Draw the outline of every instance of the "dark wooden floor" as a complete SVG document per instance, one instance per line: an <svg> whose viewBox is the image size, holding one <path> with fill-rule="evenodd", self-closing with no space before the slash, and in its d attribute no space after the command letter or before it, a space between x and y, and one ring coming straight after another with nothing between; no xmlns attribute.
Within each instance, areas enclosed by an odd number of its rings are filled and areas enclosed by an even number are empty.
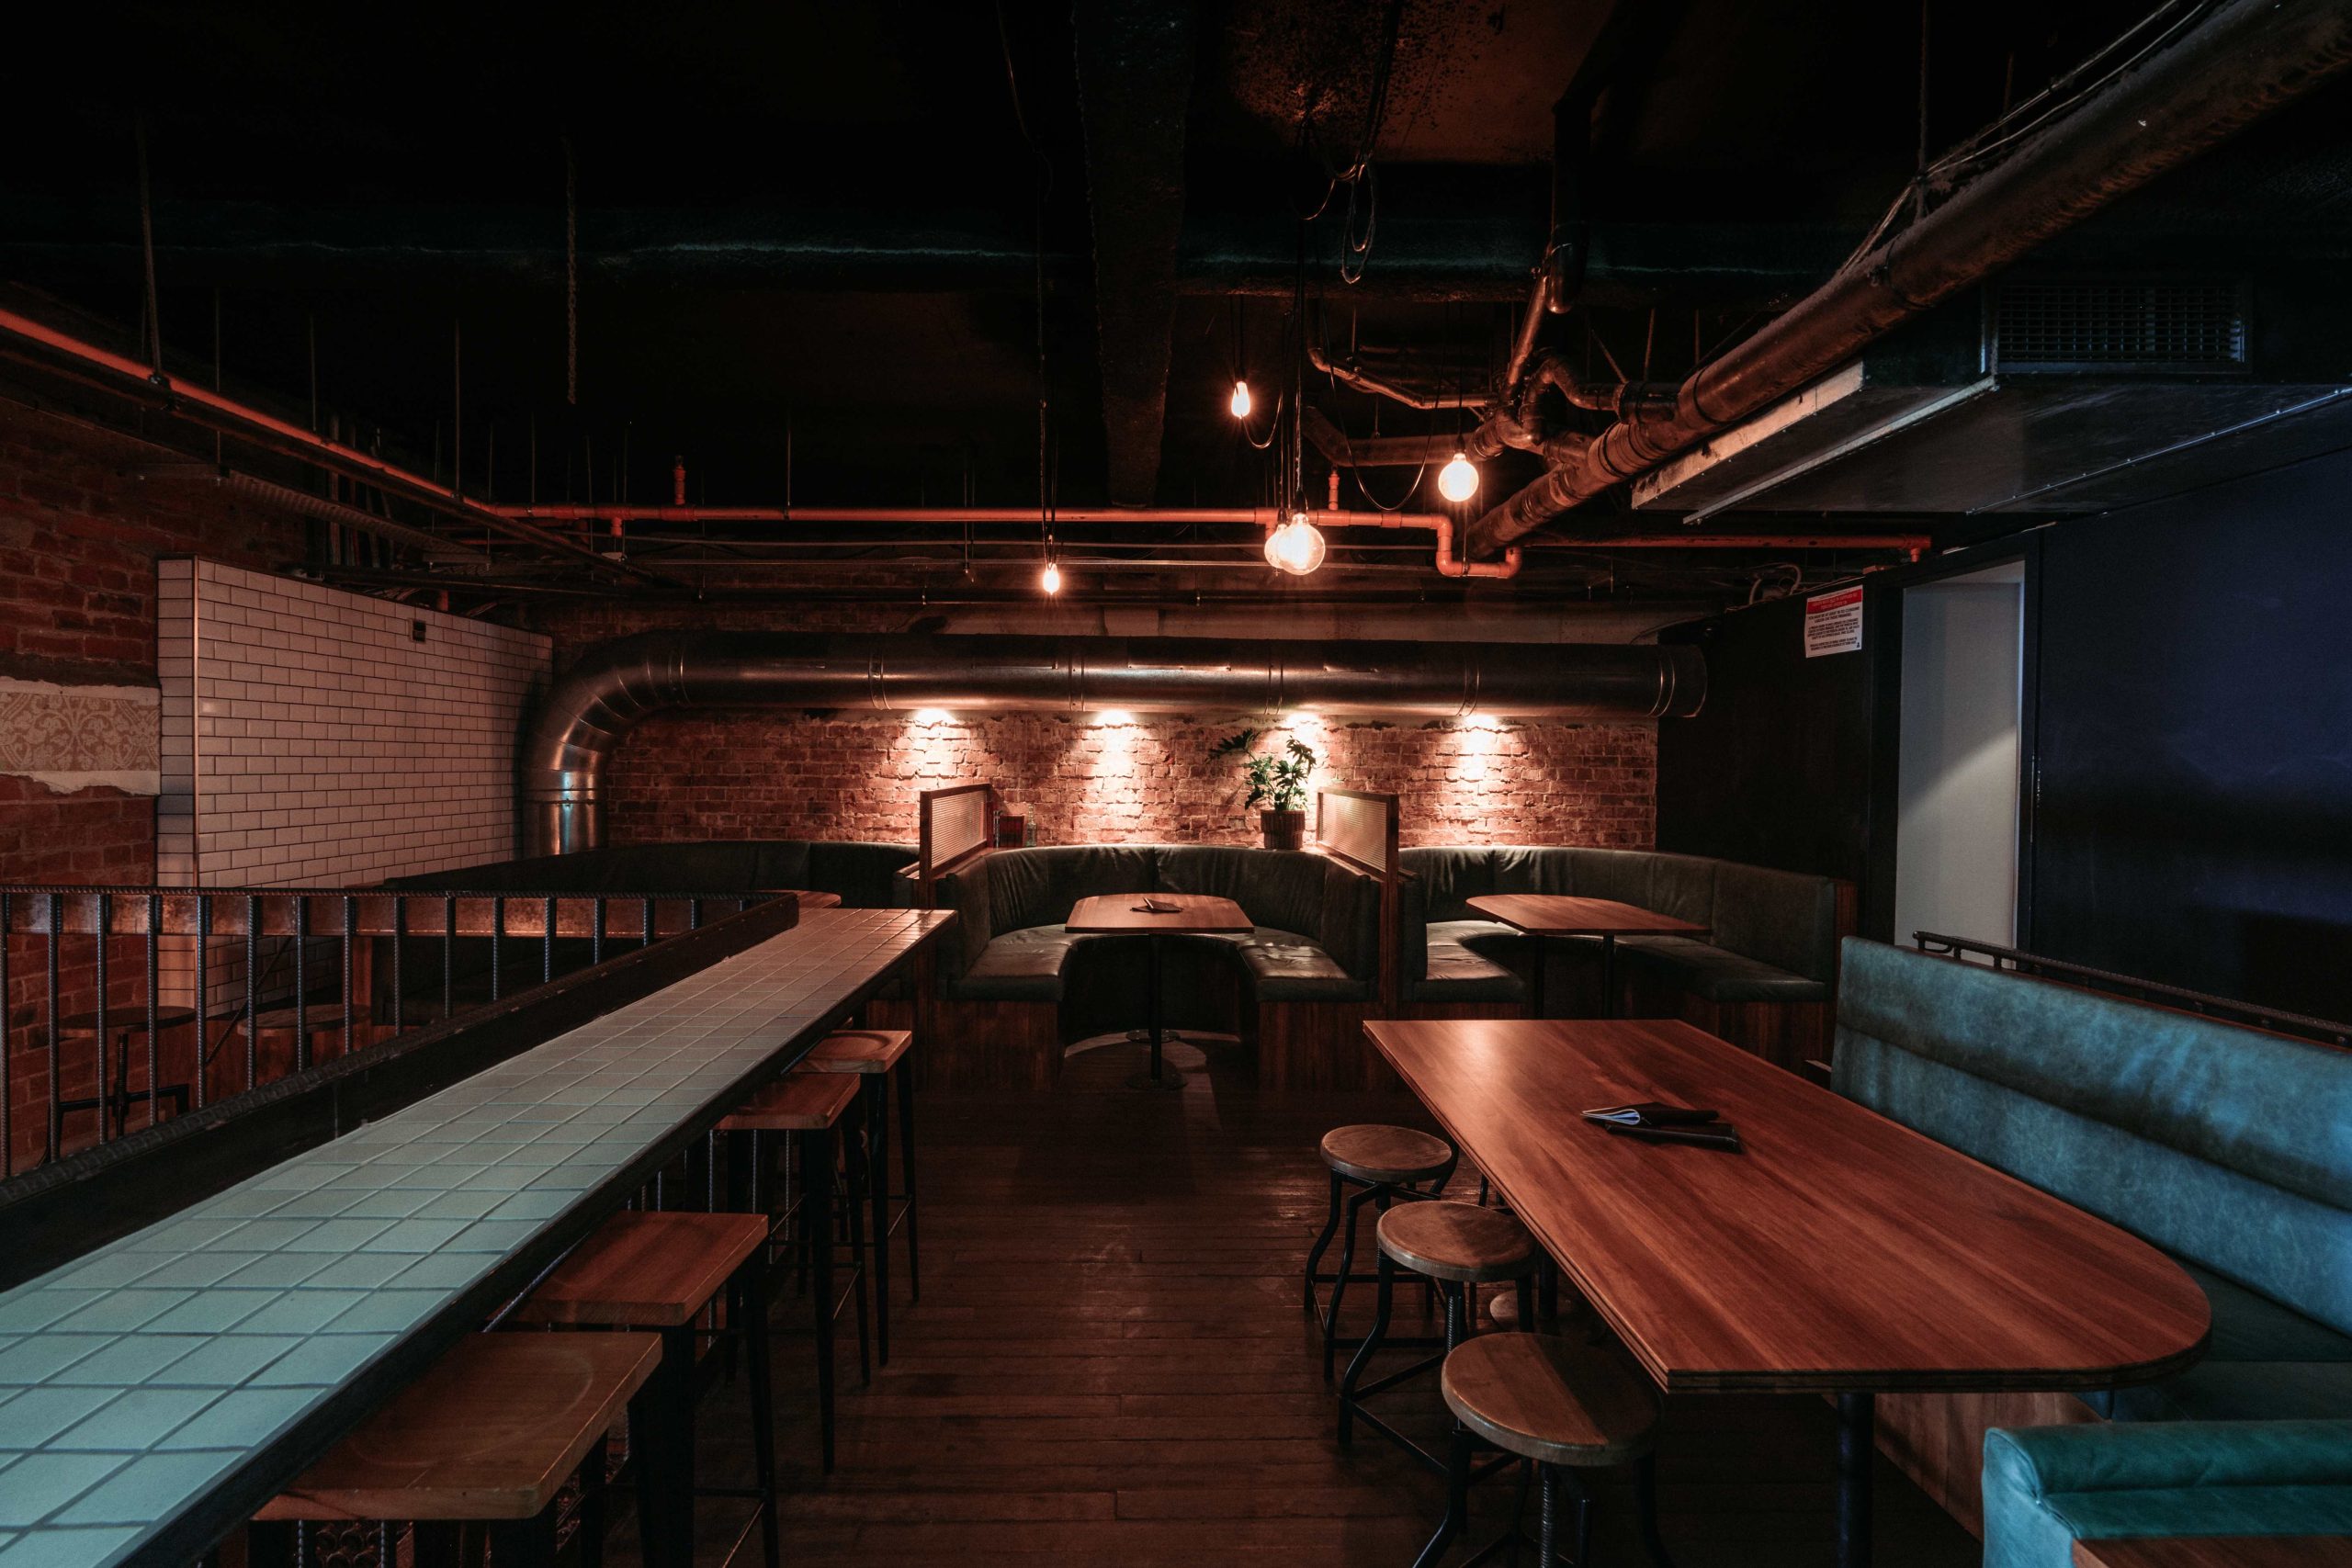
<svg viewBox="0 0 2352 1568"><path fill-rule="evenodd" d="M1076 1055L1056 1095L931 1097L920 1107L926 1289L919 1307L900 1301L892 1363L860 1390L852 1348L843 1348L840 1467L829 1481L819 1472L805 1304L786 1303L775 1355L786 1483L785 1560L793 1564L1118 1563L1126 1568L1224 1562L1401 1566L1411 1562L1441 1509L1442 1483L1372 1435L1343 1456L1333 1442L1333 1401L1299 1303L1299 1270L1326 1200L1317 1138L1343 1121L1419 1121L1408 1098L1260 1095L1228 1049L1181 1095L1148 1096L1121 1087L1141 1048L1118 1044ZM1659 1459L1666 1535L1682 1568L1827 1563L1833 1435L1829 1411L1819 1400L1707 1397L1671 1404ZM1879 1476L1879 1562L1905 1568L1953 1568L1978 1561L1976 1542L1883 1462ZM714 1481L750 1473L741 1390L720 1388L704 1407L704 1463ZM1606 1489L1597 1561L1639 1563L1622 1491ZM734 1504L703 1504L701 1561L722 1562L743 1522ZM1389 1396L1433 1437L1441 1416L1432 1382ZM1493 1519L1509 1511L1510 1486L1494 1483L1483 1511Z"/></svg>

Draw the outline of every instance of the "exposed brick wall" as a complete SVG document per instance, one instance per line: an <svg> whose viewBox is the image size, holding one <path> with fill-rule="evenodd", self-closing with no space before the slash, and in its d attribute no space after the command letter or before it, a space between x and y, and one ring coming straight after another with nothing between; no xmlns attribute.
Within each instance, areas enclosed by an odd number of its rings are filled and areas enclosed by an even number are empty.
<svg viewBox="0 0 2352 1568"><path fill-rule="evenodd" d="M687 838L797 837L912 841L919 792L955 783L992 779L1007 800L1029 807L1037 842L1250 842L1257 832L1234 760L1209 753L1238 724L1169 716L1121 724L1075 723L1045 714L934 719L834 719L707 710L658 716L639 726L618 747L608 771L610 840L617 843ZM1297 732L1324 757L1316 778L1326 785L1398 793L1406 843L1533 842L1641 848L1652 843L1656 731L1645 724L1505 724L1489 728L1320 724L1307 719Z"/></svg>
<svg viewBox="0 0 2352 1568"><path fill-rule="evenodd" d="M258 568L301 559L307 543L301 524L248 507L209 489L140 477L165 455L135 441L104 434L14 405L0 404L0 673L67 686L154 686L157 680L158 558L192 554ZM33 779L0 773L0 883L148 884L155 877L155 797L100 785L59 794ZM5 1039L11 1105L10 1152L18 1168L40 1148L46 1130L33 1108L46 1105L49 1077L45 1030L46 943L19 936L9 941ZM89 1010L96 1006L95 944L76 938L60 953L61 1010ZM109 1005L144 1008L143 943L119 939L109 945ZM96 1082L95 1055L87 1037L62 1042L60 1077L66 1096L88 1095ZM91 1141L95 1119L85 1112L68 1122L69 1147ZM134 1047L133 1083L144 1082L143 1045ZM166 1040L166 1080L175 1077L167 1055L187 1043Z"/></svg>

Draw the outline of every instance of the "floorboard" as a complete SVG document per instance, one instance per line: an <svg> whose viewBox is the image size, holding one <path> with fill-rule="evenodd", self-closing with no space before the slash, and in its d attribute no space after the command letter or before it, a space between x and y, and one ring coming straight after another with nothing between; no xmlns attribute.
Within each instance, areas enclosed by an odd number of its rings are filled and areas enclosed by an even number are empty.
<svg viewBox="0 0 2352 1568"><path fill-rule="evenodd" d="M1426 1122L1408 1097L1259 1093L1237 1052L1173 1047L1170 1058L1196 1067L1182 1094L1147 1095L1122 1087L1141 1048L1116 1044L1075 1054L1052 1094L931 1094L920 1104L925 1294L909 1304L900 1278L892 1362L861 1390L852 1346L842 1348L838 1472L820 1475L805 1303L779 1308L775 1389L785 1477L786 1562L792 1565L1115 1563L1129 1568L1220 1562L1358 1568L1411 1563L1442 1508L1442 1483L1372 1434L1341 1454L1315 1337L1300 1307L1298 1270L1323 1213L1325 1179L1316 1143L1330 1125L1367 1120ZM1666 1536L1682 1568L1815 1568L1830 1561L1834 1427L1819 1399L1712 1396L1670 1403L1658 1461ZM1976 1541L1883 1461L1878 1476L1878 1561L1911 1568L1956 1568L1978 1561ZM747 1479L751 1470L742 1389L720 1386L704 1405L701 1462L714 1481ZM701 1505L699 1568L758 1562L739 1504L712 1499ZM1603 1563L1641 1562L1624 1488L1604 1482L1595 1557ZM1432 1381L1388 1395L1391 1418L1436 1446L1444 1427ZM1480 1536L1508 1515L1512 1488L1498 1481L1480 1495ZM633 1568L636 1546L623 1527L613 1558Z"/></svg>

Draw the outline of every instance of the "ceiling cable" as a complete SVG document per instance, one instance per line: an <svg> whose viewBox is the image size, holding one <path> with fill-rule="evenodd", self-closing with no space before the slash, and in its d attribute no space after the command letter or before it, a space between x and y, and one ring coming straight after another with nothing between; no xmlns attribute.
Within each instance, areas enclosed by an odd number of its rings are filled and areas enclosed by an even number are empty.
<svg viewBox="0 0 2352 1568"><path fill-rule="evenodd" d="M133 122L138 176L140 218L144 271L146 347L153 381L161 386L165 380L160 327L159 297L153 241L149 163L143 116L137 116Z"/></svg>

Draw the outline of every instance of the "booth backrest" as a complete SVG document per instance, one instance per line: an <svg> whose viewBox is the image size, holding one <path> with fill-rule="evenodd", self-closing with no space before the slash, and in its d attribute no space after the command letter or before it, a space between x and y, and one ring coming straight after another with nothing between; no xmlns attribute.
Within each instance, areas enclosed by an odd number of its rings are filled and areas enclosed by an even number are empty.
<svg viewBox="0 0 2352 1568"><path fill-rule="evenodd" d="M1566 847L1470 846L1414 848L1402 851L1402 867L1409 874L1399 964L1408 977L1425 973L1425 922L1482 919L1465 904L1470 897L1500 894L1547 894L1608 898L1707 925L1715 945L1826 986L1837 979L1838 884L1831 878L1667 852Z"/></svg>
<svg viewBox="0 0 2352 1568"><path fill-rule="evenodd" d="M1213 894L1234 899L1257 926L1293 932L1321 944L1353 976L1368 978L1378 965L1378 883L1318 854L1220 846L1104 845L1000 849L937 881L938 906L957 910L961 971L970 968L992 938L1021 929L1061 925L1080 897L1159 891Z"/></svg>
<svg viewBox="0 0 2352 1568"><path fill-rule="evenodd" d="M1849 939L1844 945L1833 1082L1838 1092L2331 1326L2352 1334L2352 1053L1881 943Z"/></svg>
<svg viewBox="0 0 2352 1568"><path fill-rule="evenodd" d="M395 879L389 886L490 891L730 893L791 888L835 893L851 908L888 908L903 899L896 874L914 858L910 847L866 842L788 840L704 840L635 844L482 864Z"/></svg>

